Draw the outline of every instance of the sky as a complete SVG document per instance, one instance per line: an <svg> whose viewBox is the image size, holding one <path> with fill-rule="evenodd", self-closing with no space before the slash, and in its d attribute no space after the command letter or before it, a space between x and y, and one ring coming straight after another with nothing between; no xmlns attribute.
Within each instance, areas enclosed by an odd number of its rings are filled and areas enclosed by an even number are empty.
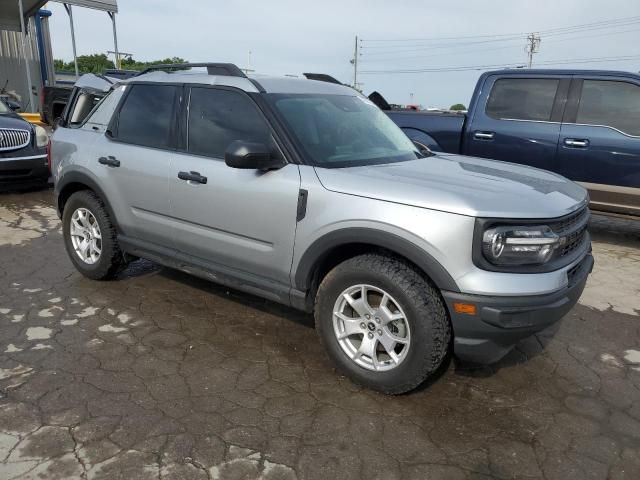
<svg viewBox="0 0 640 480"><path fill-rule="evenodd" d="M330 74L345 83L353 83L353 60L356 34L360 38L358 52L359 67L358 84L366 95L377 89L391 103L446 107L456 103L468 105L477 79L482 71L500 66L527 64L526 35L532 32L540 32L539 52L534 55L533 66L552 68L584 68L640 71L640 0L465 0L326 0L311 2L304 0L179 0L119 0L117 22L119 48L141 61L178 56L193 62L231 62L246 69L250 50L250 68L261 74L282 75L309 72ZM74 6L77 54L106 53L114 49L111 22L106 13ZM61 4L49 2L46 7L54 13L50 21L54 58L73 59L68 17ZM441 69L464 67L462 71L432 71L413 73L398 73L403 70ZM616 58L616 61L583 63L585 59ZM565 65L551 65L560 59Z"/></svg>

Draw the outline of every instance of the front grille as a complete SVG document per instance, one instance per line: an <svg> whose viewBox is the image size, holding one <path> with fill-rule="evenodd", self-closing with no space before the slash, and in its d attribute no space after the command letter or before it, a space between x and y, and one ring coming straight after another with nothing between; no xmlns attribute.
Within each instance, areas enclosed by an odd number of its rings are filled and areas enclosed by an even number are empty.
<svg viewBox="0 0 640 480"><path fill-rule="evenodd" d="M558 257L563 257L568 255L577 249L581 247L586 238L588 222L590 213L587 207L584 208L575 213L561 219L555 222L550 222L549 227L559 236L563 239L563 243L557 254Z"/></svg>
<svg viewBox="0 0 640 480"><path fill-rule="evenodd" d="M30 141L30 134L29 130L0 128L0 151L16 150L24 147L28 145Z"/></svg>

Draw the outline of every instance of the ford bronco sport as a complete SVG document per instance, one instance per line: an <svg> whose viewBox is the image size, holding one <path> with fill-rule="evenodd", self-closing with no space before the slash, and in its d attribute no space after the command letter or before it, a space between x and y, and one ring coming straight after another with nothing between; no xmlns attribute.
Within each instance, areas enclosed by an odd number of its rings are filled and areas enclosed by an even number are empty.
<svg viewBox="0 0 640 480"><path fill-rule="evenodd" d="M494 362L506 354L518 341L555 323L572 308L581 294L593 265L588 231L588 195L582 187L556 174L520 165L421 150L377 107L350 87L298 78L247 77L233 64L194 64L161 67L115 84L84 121L74 125L63 122L53 135L51 149L57 208L62 219L65 247L73 264L84 275L95 280L111 278L132 258L141 257L315 314L316 329L334 363L355 382L393 395L413 389L437 370L449 352L472 362Z"/></svg>

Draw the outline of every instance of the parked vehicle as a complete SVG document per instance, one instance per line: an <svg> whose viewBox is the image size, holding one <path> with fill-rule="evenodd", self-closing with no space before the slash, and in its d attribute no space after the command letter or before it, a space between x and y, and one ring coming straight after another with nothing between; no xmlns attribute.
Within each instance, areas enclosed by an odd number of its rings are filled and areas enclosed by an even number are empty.
<svg viewBox="0 0 640 480"><path fill-rule="evenodd" d="M13 187L19 185L23 186L27 184L46 184L49 177L46 148L48 141L48 134L43 127L31 124L23 119L0 99L0 188L8 186Z"/></svg>
<svg viewBox="0 0 640 480"><path fill-rule="evenodd" d="M467 115L453 114L433 114L424 112L388 111L389 116L415 141L433 150L495 159L528 165L552 171L578 182L589 190L592 210L612 214L640 216L640 75L627 72L559 70L506 70L486 73L479 78Z"/></svg>
<svg viewBox="0 0 640 480"><path fill-rule="evenodd" d="M63 120L53 135L51 146L57 208L62 220L65 247L73 264L84 275L95 280L113 277L134 255L313 313L320 338L337 366L355 381L374 389L394 394L411 390L435 372L452 349L461 359L493 363L509 351L518 341L556 322L571 309L581 294L593 265L588 231L587 191L559 175L525 166L419 150L383 112L355 90L337 84L294 78L248 77L232 64L206 64L207 71L155 71L118 83L80 125Z"/></svg>
<svg viewBox="0 0 640 480"><path fill-rule="evenodd" d="M73 84L58 84L56 85L43 87L40 96L41 101L40 106L40 110L42 121L50 125L54 125L54 122L61 117L73 89Z"/></svg>
<svg viewBox="0 0 640 480"><path fill-rule="evenodd" d="M110 85L115 81L122 79L129 78L138 74L140 72L128 70L118 70L112 69L105 71L103 75L97 74L85 74L81 76L75 84L66 84L62 83L52 86L45 86L41 93L41 116L43 121L50 125L54 125L57 120L63 117L64 112L70 99L78 100L74 96L77 92L79 88L94 88L101 89L101 85L105 84Z"/></svg>

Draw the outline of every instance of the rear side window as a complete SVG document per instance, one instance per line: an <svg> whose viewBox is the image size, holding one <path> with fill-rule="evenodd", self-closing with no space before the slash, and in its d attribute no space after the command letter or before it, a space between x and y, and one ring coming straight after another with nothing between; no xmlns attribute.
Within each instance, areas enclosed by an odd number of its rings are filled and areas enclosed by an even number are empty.
<svg viewBox="0 0 640 480"><path fill-rule="evenodd" d="M224 153L229 145L236 140L261 143L270 146L271 135L269 127L250 99L239 93L221 89L201 88L192 88L190 98L188 124L188 152L218 158L224 158Z"/></svg>
<svg viewBox="0 0 640 480"><path fill-rule="evenodd" d="M160 148L167 148L170 144L170 135L172 122L174 115L174 106L177 87L169 85L133 85L131 91L127 96L119 113L117 128L117 136L118 140L129 143Z"/></svg>
<svg viewBox="0 0 640 480"><path fill-rule="evenodd" d="M546 79L504 78L496 81L489 96L486 108L486 114L490 117L496 119L509 119L543 121L550 121L554 102L559 83L559 79Z"/></svg>
<svg viewBox="0 0 640 480"><path fill-rule="evenodd" d="M609 126L619 130L629 135L640 136L640 86L626 82L614 81L608 81L584 80L583 87L576 122L582 124Z"/></svg>

